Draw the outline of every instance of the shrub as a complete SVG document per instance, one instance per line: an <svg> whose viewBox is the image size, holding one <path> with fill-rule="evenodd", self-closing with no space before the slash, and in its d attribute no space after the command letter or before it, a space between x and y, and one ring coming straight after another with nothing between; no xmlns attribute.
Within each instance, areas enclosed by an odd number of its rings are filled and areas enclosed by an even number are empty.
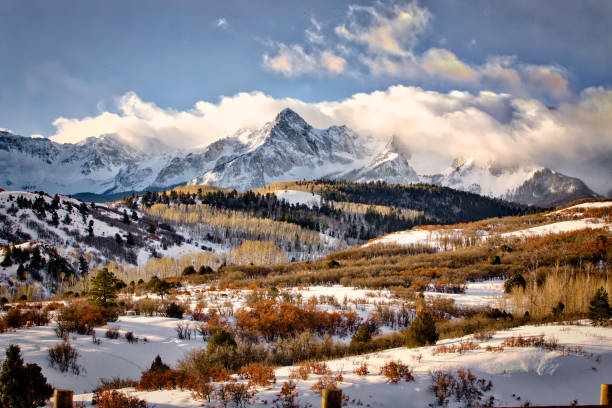
<svg viewBox="0 0 612 408"><path fill-rule="evenodd" d="M249 387L250 386L256 385L264 387L276 382L276 377L273 368L264 366L258 363L253 363L249 365L241 367L238 371L238 374L240 378L248 380Z"/></svg>
<svg viewBox="0 0 612 408"><path fill-rule="evenodd" d="M118 339L119 337L120 336L118 327L110 327L106 330L105 335L106 337L110 339Z"/></svg>
<svg viewBox="0 0 612 408"><path fill-rule="evenodd" d="M248 385L243 383L229 383L225 385L225 391L229 396L230 401L232 401L237 408L242 408L248 406L251 402L255 396L256 392L250 390Z"/></svg>
<svg viewBox="0 0 612 408"><path fill-rule="evenodd" d="M463 403L467 407L472 407L475 403L479 403L483 400L484 393L489 391L492 387L492 382L475 376L471 371L461 368L456 371L456 375L439 370L431 373L432 382L428 389L435 395L437 404L441 406L448 404L450 397L454 395L457 402ZM489 398L489 406L491 406L493 401L493 397Z"/></svg>
<svg viewBox="0 0 612 408"><path fill-rule="evenodd" d="M139 382L136 386L136 389L140 391L148 391L168 389L174 389L184 384L185 382L185 373L177 370L168 369L166 370L150 370L143 373Z"/></svg>
<svg viewBox="0 0 612 408"><path fill-rule="evenodd" d="M296 389L296 384L292 381L284 382L284 383L277 397L273 400L274 408L300 408L300 406L296 401L299 395Z"/></svg>
<svg viewBox="0 0 612 408"><path fill-rule="evenodd" d="M366 363L362 363L362 364L353 370L353 373L359 376L365 376L369 374L369 370L367 365Z"/></svg>
<svg viewBox="0 0 612 408"><path fill-rule="evenodd" d="M434 320L432 316L429 312L420 312L406 331L406 345L409 347L418 347L430 344L435 344L439 337L439 334L437 333Z"/></svg>
<svg viewBox="0 0 612 408"><path fill-rule="evenodd" d="M80 355L79 352L66 341L65 342L59 343L48 349L48 359L51 367L59 369L62 372L66 372L71 371L73 374L78 375L81 369L77 362Z"/></svg>
<svg viewBox="0 0 612 408"><path fill-rule="evenodd" d="M17 309L10 309L4 317L4 320L8 328L19 328L24 327L27 321L26 318L26 314L21 312L21 310Z"/></svg>
<svg viewBox="0 0 612 408"><path fill-rule="evenodd" d="M511 293L513 289L517 287L521 287L523 289L527 288L526 287L526 281L522 275L517 273L507 280L504 285L504 289L505 293Z"/></svg>
<svg viewBox="0 0 612 408"><path fill-rule="evenodd" d="M210 402L211 400L211 396L214 395L215 388L206 378L201 380L197 380L193 383L191 388L192 392L191 394L194 399L198 399L203 400Z"/></svg>
<svg viewBox="0 0 612 408"><path fill-rule="evenodd" d="M185 339L190 340L193 331L189 323L178 323L176 327L177 337L177 338L181 340Z"/></svg>
<svg viewBox="0 0 612 408"><path fill-rule="evenodd" d="M194 266L190 265L188 266L187 266L183 269L182 274L184 276L192 275L196 274L196 270L195 270Z"/></svg>
<svg viewBox="0 0 612 408"><path fill-rule="evenodd" d="M182 305L172 302L166 307L165 312L166 317L182 319L185 309Z"/></svg>
<svg viewBox="0 0 612 408"><path fill-rule="evenodd" d="M222 346L232 347L236 347L236 342L233 337L232 334L225 330L220 329L215 331L209 340L207 346L207 352L212 352L216 348Z"/></svg>
<svg viewBox="0 0 612 408"><path fill-rule="evenodd" d="M146 401L128 395L124 393L118 392L116 389L111 391L104 391L101 393L94 396L95 402L95 406L99 408L148 408Z"/></svg>
<svg viewBox="0 0 612 408"><path fill-rule="evenodd" d="M333 375L329 374L325 374L318 379L312 387L312 390L317 393L321 393L323 389L327 389L336 390L338 389L337 385L338 377L334 377ZM340 381L342 378L340 375Z"/></svg>
<svg viewBox="0 0 612 408"><path fill-rule="evenodd" d="M94 390L94 394L99 394L105 391L107 391L124 388L131 387L135 387L136 381L128 379L124 379L119 377L114 377L110 379L100 378L100 383Z"/></svg>
<svg viewBox="0 0 612 408"><path fill-rule="evenodd" d="M132 344L134 343L138 343L138 337L136 337L132 331L130 331L125 333L125 337L128 342L128 343Z"/></svg>
<svg viewBox="0 0 612 408"><path fill-rule="evenodd" d="M390 383L398 383L403 377L406 382L414 381L414 378L412 374L412 370L408 366L403 364L399 362L390 361L381 367L380 374L386 377Z"/></svg>
<svg viewBox="0 0 612 408"><path fill-rule="evenodd" d="M94 327L106 325L110 321L115 321L118 316L117 311L112 309L106 309L80 302L76 302L59 310L56 316L57 325L56 330L57 337L64 337L66 333L75 332L84 335L91 335Z"/></svg>
<svg viewBox="0 0 612 408"><path fill-rule="evenodd" d="M52 395L53 390L42 373L39 365L30 363L24 366L19 346L15 345L10 345L6 350L6 357L2 365L2 370L0 373L0 406L5 407L34 408L44 405L46 400Z"/></svg>

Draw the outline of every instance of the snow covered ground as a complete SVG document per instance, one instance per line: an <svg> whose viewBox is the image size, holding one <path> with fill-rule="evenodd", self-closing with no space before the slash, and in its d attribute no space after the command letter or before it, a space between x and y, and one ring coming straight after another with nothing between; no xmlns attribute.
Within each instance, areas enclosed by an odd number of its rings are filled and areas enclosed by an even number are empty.
<svg viewBox="0 0 612 408"><path fill-rule="evenodd" d="M461 307L497 307L504 294L504 280L487 280L489 281L475 282L468 282L466 285L466 289L465 293L456 294L425 291L424 295L428 298L436 297L454 300L456 306Z"/></svg>
<svg viewBox="0 0 612 408"><path fill-rule="evenodd" d="M405 406L407 400L413 407L426 407L434 403L434 395L427 389L431 383L430 372L434 370L455 370L459 368L468 368L477 376L492 381L493 387L485 396L494 395L496 405L520 406L528 402L532 405L561 404L570 405L575 399L580 404L597 404L599 400L599 387L612 376L612 328L597 328L586 325L549 325L545 326L526 326L495 333L489 341L477 341L470 337L440 341L438 345L452 345L469 339L478 343L479 349L461 353L433 354L434 347L425 347L413 349L400 348L326 362L334 374L342 374L343 380L339 385L345 395L349 396L349 406L391 407ZM203 403L193 399L188 391L179 391L130 392L161 408L198 407ZM560 346L575 347L574 353L534 347L518 348L505 347L503 352L485 351L487 346L499 346L503 340L521 335L525 337L544 335L546 340L556 340ZM408 365L414 370L415 382L392 384L379 374L380 367L392 359ZM277 383L266 389L260 389L253 407L269 406L284 382L289 380L290 367L281 367L276 370ZM321 376L311 375L307 381L297 380L297 388L300 404L310 403L316 408L320 403L320 396L310 388ZM366 376L359 376L353 373L354 368L365 363L371 373ZM91 394L81 394L74 399L86 401L91 398ZM448 407L460 407L452 398ZM116 374L125 375L124 363ZM26 353L26 361L33 361L31 357L34 353ZM128 345L135 348L141 345Z"/></svg>
<svg viewBox="0 0 612 408"><path fill-rule="evenodd" d="M509 237L518 237L541 236L552 234L556 234L586 229L610 228L610 224L605 220L597 218L586 218L577 220L563 221L544 225L521 230L504 233L499 236L504 238Z"/></svg>
<svg viewBox="0 0 612 408"><path fill-rule="evenodd" d="M421 245L428 246L444 250L445 245L443 243L444 240L463 239L464 237L463 231L459 229L451 229L453 230L444 229L430 230L414 228L414 229L392 233L379 238L374 239L363 245L365 247L376 244L385 244L414 245Z"/></svg>
<svg viewBox="0 0 612 408"><path fill-rule="evenodd" d="M294 190L277 190L273 192L279 200L284 200L288 203L294 205L299 204L306 205L311 209L314 205L319 206L321 205L321 197L320 195L302 191Z"/></svg>
<svg viewBox="0 0 612 408"><path fill-rule="evenodd" d="M410 230L395 232L373 240L362 246L366 247L375 244L423 245L435 248L441 251L454 247L446 243L459 242L465 238L464 230L459 228L451 229L424 229L416 227ZM610 220L605 218L580 218L550 223L543 225L498 234L482 230L477 232L479 239L485 240L498 236L503 238L516 237L523 238L568 232L586 229L611 228ZM571 207L546 214L547 215L558 215L579 209L602 208L612 206L612 201L579 204ZM577 213L578 218L583 214Z"/></svg>

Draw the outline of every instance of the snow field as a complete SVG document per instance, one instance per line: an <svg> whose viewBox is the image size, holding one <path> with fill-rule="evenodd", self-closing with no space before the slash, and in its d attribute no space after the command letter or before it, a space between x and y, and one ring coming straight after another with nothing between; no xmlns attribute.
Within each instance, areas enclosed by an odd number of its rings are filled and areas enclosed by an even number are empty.
<svg viewBox="0 0 612 408"><path fill-rule="evenodd" d="M549 325L545 326L525 326L495 333L490 340L480 342L469 337L439 341L438 345L449 345L469 340L476 341L480 348L468 352L433 354L434 346L413 349L401 348L335 360L326 363L334 375L341 373L344 380L338 385L352 402L348 406L393 407L405 406L408 400L413 407L425 407L434 402L434 396L428 389L431 382L429 373L434 370L455 370L459 368L468 368L477 376L493 382L493 388L486 396L493 395L497 406L519 406L529 401L531 405L563 404L568 405L577 400L579 404L597 404L599 400L599 388L612 374L612 329L578 325ZM499 346L503 340L521 335L527 337L544 335L546 340L557 340L560 346L583 347L584 353L565 353L533 347L517 348L507 348L502 352L485 351L486 346ZM169 391L138 392L127 391L161 408L196 407L203 403L192 399L189 392L176 390ZM414 382L393 384L388 383L384 377L378 374L380 367L389 361L399 361L413 368ZM281 367L276 370L277 383L266 389L260 389L254 407L269 406L283 383L288 380L292 367ZM315 407L320 405L320 396L310 388L321 376L311 375L307 381L297 380L297 388L300 404L309 403ZM358 376L351 371L363 363L367 364L370 374L366 376ZM76 400L90 400L91 394L77 395ZM451 398L449 407L453 408L461 406Z"/></svg>
<svg viewBox="0 0 612 408"><path fill-rule="evenodd" d="M322 199L320 195L297 190L277 190L272 193L275 194L279 200L284 200L288 203L292 205L300 204L302 205L306 205L310 208L321 205L321 199Z"/></svg>

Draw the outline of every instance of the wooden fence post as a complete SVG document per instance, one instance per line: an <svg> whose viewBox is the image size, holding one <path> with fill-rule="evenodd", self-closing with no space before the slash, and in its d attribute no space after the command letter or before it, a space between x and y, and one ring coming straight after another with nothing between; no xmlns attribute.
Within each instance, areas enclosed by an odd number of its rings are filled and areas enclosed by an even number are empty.
<svg viewBox="0 0 612 408"><path fill-rule="evenodd" d="M342 404L342 391L338 389L322 389L322 403L321 408L341 408Z"/></svg>
<svg viewBox="0 0 612 408"><path fill-rule="evenodd" d="M64 390L54 389L54 408L72 408L73 400L73 390Z"/></svg>
<svg viewBox="0 0 612 408"><path fill-rule="evenodd" d="M601 394L600 405L605 406L611 406L612 404L612 384L601 384Z"/></svg>

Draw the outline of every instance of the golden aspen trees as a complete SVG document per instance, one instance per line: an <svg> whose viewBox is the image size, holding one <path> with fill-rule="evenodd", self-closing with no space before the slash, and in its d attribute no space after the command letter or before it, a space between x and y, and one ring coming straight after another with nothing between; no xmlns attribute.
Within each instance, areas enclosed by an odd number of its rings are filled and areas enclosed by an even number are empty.
<svg viewBox="0 0 612 408"><path fill-rule="evenodd" d="M274 242L250 241L244 241L240 247L232 249L230 253L230 262L240 265L248 264L261 265L270 265L286 261L286 254L282 249L276 246Z"/></svg>

